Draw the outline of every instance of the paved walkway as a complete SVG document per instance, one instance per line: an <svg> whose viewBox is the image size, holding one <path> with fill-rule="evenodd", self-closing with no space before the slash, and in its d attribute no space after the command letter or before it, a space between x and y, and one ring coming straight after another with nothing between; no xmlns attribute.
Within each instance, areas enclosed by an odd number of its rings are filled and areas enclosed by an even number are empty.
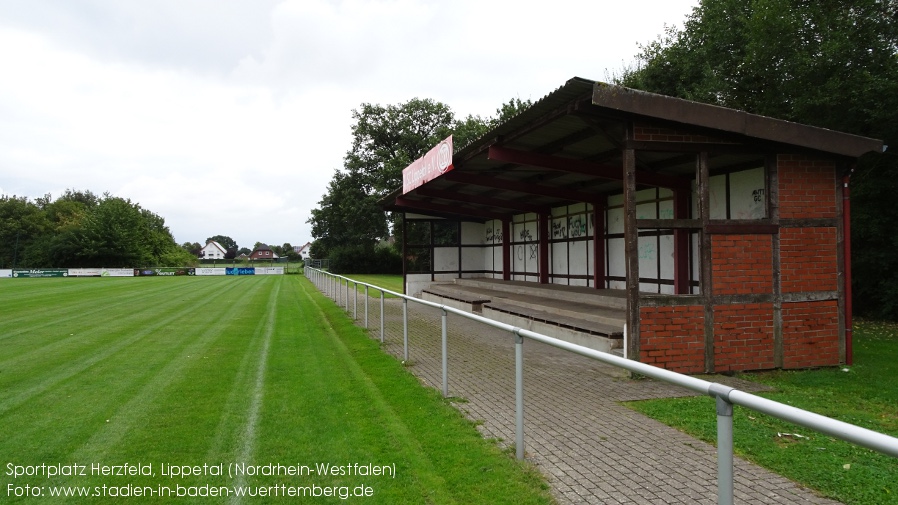
<svg viewBox="0 0 898 505"><path fill-rule="evenodd" d="M524 341L525 436L526 456L547 478L559 504L717 504L716 448L620 405L621 401L694 395L682 388L651 380L631 380L622 370L533 341ZM514 416L514 343L511 335L450 313L448 320L449 395L464 400L455 403L470 419L483 423L478 426L485 437L497 439L513 451L515 435ZM735 469L735 502L743 504L836 504L776 474L737 458ZM440 390L442 385L440 311L409 302L410 369L424 383ZM385 351L403 357L401 300L387 299L385 305ZM371 298L368 325L372 338L380 338L380 301ZM355 308L351 297L348 312L364 325L364 301L361 295ZM744 391L758 390L756 385L735 379L714 378Z"/></svg>

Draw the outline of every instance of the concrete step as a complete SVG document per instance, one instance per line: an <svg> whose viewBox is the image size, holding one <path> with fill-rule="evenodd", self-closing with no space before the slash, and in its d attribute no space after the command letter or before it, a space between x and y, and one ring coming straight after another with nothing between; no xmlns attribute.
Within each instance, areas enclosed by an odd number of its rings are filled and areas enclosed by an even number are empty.
<svg viewBox="0 0 898 505"><path fill-rule="evenodd" d="M615 339L621 339L623 331L623 322L619 324L610 324L587 319L583 317L563 315L550 311L526 308L516 303L505 303L501 301L492 301L484 305L484 310L494 310L523 317L535 321L570 329L579 332Z"/></svg>
<svg viewBox="0 0 898 505"><path fill-rule="evenodd" d="M535 284L531 282L517 281L506 281L482 278L472 278L468 279L454 279L456 285L531 296L546 297L546 290L551 291L551 298L572 302L593 304L611 308L626 309L626 296L624 292L619 290L597 290L592 288L580 286L570 286L554 284Z"/></svg>
<svg viewBox="0 0 898 505"><path fill-rule="evenodd" d="M493 297L489 304L500 302L504 304L518 307L520 313L535 312L542 312L554 316L588 321L597 324L616 327L621 331L626 321L626 314L625 309L604 306L593 303L583 303L536 296L522 295L518 295L511 297Z"/></svg>

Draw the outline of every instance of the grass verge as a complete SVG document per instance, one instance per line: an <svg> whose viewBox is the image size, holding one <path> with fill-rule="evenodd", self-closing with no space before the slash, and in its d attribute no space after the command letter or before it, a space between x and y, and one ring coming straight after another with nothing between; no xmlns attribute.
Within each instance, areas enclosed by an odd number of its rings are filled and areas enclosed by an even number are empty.
<svg viewBox="0 0 898 505"><path fill-rule="evenodd" d="M360 282L364 282L375 286L382 287L393 292L404 293L403 277L400 275L376 274L348 274L343 277L346 277ZM375 297L379 297L379 291L369 289L369 296ZM358 290L362 294L364 291L364 286L360 286ZM387 299L393 295L386 295Z"/></svg>
<svg viewBox="0 0 898 505"><path fill-rule="evenodd" d="M734 410L734 443L737 454L832 498L848 504L898 504L898 460L737 406ZM771 386L776 390L761 396L889 435L898 437L898 386L891 378L898 376L898 325L856 320L854 331L854 366L798 371L777 371L743 374L743 378ZM716 443L716 417L713 399L705 397L630 402L628 406L710 443Z"/></svg>
<svg viewBox="0 0 898 505"><path fill-rule="evenodd" d="M142 499L148 503L222 502L223 498L165 496L180 488L206 493L243 486L257 494L255 498L230 498L230 502L263 503L298 500L282 494L316 486L320 493L306 503L343 503L342 494L363 486L374 494L365 503L552 503L546 485L540 474L506 456L496 445L482 439L474 426L434 391L422 387L419 382L301 276L249 276L244 278L26 279L0 282L0 300L5 316L0 322L0 425L5 436L0 437L0 503L118 503L139 489L154 495ZM124 463L150 469L150 475L102 475L91 468L120 468ZM46 467L70 468L84 464L86 475L47 475ZM232 463L246 463L261 470L249 475L227 475ZM9 466L39 469L37 475L9 476ZM85 496L51 498L50 494L64 489ZM302 475L270 474L279 467L294 469ZM387 475L373 475L371 468L389 469ZM171 475L174 468L193 475Z"/></svg>

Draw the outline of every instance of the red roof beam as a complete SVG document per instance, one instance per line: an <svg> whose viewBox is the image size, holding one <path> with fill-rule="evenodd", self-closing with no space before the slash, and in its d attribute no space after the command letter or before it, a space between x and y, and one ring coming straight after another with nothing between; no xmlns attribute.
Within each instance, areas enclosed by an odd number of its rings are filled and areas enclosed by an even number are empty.
<svg viewBox="0 0 898 505"><path fill-rule="evenodd" d="M623 181L623 171L622 167L600 164L592 162L517 150L495 146L490 146L487 159L565 172L592 176L610 180ZM689 188L691 183L688 179L641 171L636 171L636 184L676 189L681 188Z"/></svg>
<svg viewBox="0 0 898 505"><path fill-rule="evenodd" d="M496 177L474 175L456 170L446 174L443 177L454 182L528 194L543 196L576 202L583 202L592 203L599 199L601 195L574 190L541 186L537 184L509 180Z"/></svg>

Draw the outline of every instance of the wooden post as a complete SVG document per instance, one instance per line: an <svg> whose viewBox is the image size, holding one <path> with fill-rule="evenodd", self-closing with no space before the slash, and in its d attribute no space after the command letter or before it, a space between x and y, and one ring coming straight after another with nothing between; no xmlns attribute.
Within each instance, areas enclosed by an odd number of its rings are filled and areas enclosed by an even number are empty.
<svg viewBox="0 0 898 505"><path fill-rule="evenodd" d="M638 230L636 224L636 166L635 149L628 146L623 151L623 182L626 277L627 311L627 356L631 359L640 360L639 330L640 326L639 283ZM630 123L627 127L626 137L628 141L633 138L633 127Z"/></svg>
<svg viewBox="0 0 898 505"><path fill-rule="evenodd" d="M549 214L541 212L538 216L538 224L539 228L538 235L539 265L539 284L545 284L549 283L549 243L550 239L549 232Z"/></svg>
<svg viewBox="0 0 898 505"><path fill-rule="evenodd" d="M772 252L773 316L773 347L774 367L782 368L784 363L784 349L782 311L781 268L781 260L780 256L781 246L779 229L778 174L777 155L771 155L766 158L766 180L765 203L767 210L767 216L772 224L777 225L777 233L772 235Z"/></svg>
<svg viewBox="0 0 898 505"><path fill-rule="evenodd" d="M503 268L502 279L508 281L511 277L511 261L510 228L510 218L502 219L502 248Z"/></svg>
<svg viewBox="0 0 898 505"><path fill-rule="evenodd" d="M593 285L595 289L606 289L606 283L605 235L604 217L607 207L607 195L602 195L600 199L593 204L593 257L594 261L593 268Z"/></svg>
<svg viewBox="0 0 898 505"><path fill-rule="evenodd" d="M709 161L707 152L700 152L697 158L697 184L699 203L699 211L702 228L700 238L700 287L704 305L705 353L705 372L714 373L714 328L712 286L712 261L711 238L708 228L710 221L710 206Z"/></svg>
<svg viewBox="0 0 898 505"><path fill-rule="evenodd" d="M689 268L690 264L689 251L689 245L690 235L689 230L683 229L674 229L674 294L689 294L690 288ZM674 192L674 219L687 219L689 212L690 193L684 189L676 189Z"/></svg>

